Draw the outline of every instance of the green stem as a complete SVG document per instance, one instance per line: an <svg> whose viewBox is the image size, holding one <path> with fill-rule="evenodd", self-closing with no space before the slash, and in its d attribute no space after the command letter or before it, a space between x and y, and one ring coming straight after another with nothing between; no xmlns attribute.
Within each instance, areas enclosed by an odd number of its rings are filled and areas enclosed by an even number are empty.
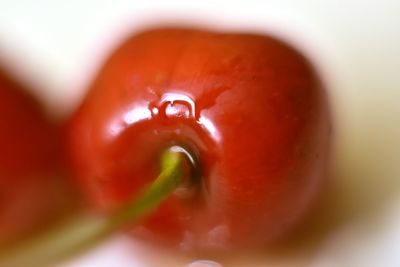
<svg viewBox="0 0 400 267"><path fill-rule="evenodd" d="M41 235L10 250L1 252L0 257L0 267L16 267L43 266L59 259L81 251L89 247L106 236L137 219L149 214L173 192L181 182L182 170L182 155L169 148L162 157L161 166L161 173L153 183L136 199L114 214L109 217L91 216L87 214L78 216L77 218L54 230Z"/></svg>

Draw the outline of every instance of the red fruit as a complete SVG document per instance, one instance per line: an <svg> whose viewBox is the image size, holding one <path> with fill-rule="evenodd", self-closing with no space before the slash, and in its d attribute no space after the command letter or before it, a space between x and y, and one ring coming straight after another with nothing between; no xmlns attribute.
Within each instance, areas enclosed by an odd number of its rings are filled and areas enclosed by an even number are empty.
<svg viewBox="0 0 400 267"><path fill-rule="evenodd" d="M23 88L2 71L0 70L0 182L0 245L23 236L42 227L61 214L67 206L65 195L64 183L59 172L61 167L61 144L58 131L55 125L51 124L42 111L36 101L25 93Z"/></svg>
<svg viewBox="0 0 400 267"><path fill-rule="evenodd" d="M195 159L195 173L199 182L193 185L191 194L173 194L134 231L139 235L185 249L215 250L254 246L271 241L289 230L307 212L321 185L328 152L330 125L324 88L307 60L287 44L270 37L250 34L226 34L186 29L161 29L145 32L131 38L120 47L104 65L82 105L72 120L69 137L70 153L77 174L93 202L102 209L113 210L133 197L156 178L159 171L159 156L169 145L183 146Z"/></svg>

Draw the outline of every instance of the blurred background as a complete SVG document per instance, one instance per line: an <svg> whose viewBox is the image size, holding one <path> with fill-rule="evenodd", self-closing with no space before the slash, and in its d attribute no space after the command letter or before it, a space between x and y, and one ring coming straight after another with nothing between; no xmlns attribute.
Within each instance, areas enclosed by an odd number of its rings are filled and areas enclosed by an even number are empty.
<svg viewBox="0 0 400 267"><path fill-rule="evenodd" d="M227 31L250 31L274 35L291 43L308 56L315 65L328 86L335 123L335 149L332 171L332 185L320 208L299 231L290 246L270 253L238 255L219 261L224 266L248 266L373 267L377 266L394 267L400 266L400 169L400 2L395 0L303 1L298 0L264 1L178 1L78 0L62 1L40 0L0 0L0 60L22 81L33 86L32 90L45 104L49 114L55 118L65 117L74 110L85 93L85 89L108 54L126 37L141 29L161 24L195 26ZM195 259L148 248L127 237L118 235L85 254L58 267L155 266L185 266Z"/></svg>

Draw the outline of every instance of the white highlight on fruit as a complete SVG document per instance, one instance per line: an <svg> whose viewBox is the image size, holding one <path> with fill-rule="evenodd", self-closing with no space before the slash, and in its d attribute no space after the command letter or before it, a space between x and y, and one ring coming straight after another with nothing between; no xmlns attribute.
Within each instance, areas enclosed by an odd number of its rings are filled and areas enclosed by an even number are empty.
<svg viewBox="0 0 400 267"><path fill-rule="evenodd" d="M184 266L186 267L223 267L222 265L216 262L208 260L197 260L187 265Z"/></svg>
<svg viewBox="0 0 400 267"><path fill-rule="evenodd" d="M117 123L111 123L109 127L108 126L107 136L111 137L116 136L125 128L122 124L123 123L119 123L115 122Z"/></svg>
<svg viewBox="0 0 400 267"><path fill-rule="evenodd" d="M152 110L151 110L154 115L158 115L159 111L160 110L156 107L153 107Z"/></svg>
<svg viewBox="0 0 400 267"><path fill-rule="evenodd" d="M170 116L176 116L181 111L173 105L178 104L184 104L188 109L184 116L188 118L191 117L197 121L217 142L221 140L220 134L215 126L210 119L209 119L203 114L199 115L201 111L196 109L195 103L192 98L185 94L181 92L177 91L176 93L173 92L164 94L161 99L161 103L169 103L165 111L165 115Z"/></svg>
<svg viewBox="0 0 400 267"><path fill-rule="evenodd" d="M166 93L162 96L161 103L165 103L168 102L172 104L172 106L175 102L180 101L189 104L190 108L190 112L191 116L195 116L195 104L193 100L188 96L182 93Z"/></svg>
<svg viewBox="0 0 400 267"><path fill-rule="evenodd" d="M184 251L189 251L192 246L194 242L194 235L193 233L189 231L185 231L184 234L182 242L179 245L180 249L182 249Z"/></svg>
<svg viewBox="0 0 400 267"><path fill-rule="evenodd" d="M211 120L204 116L200 116L199 120L198 120L201 125L206 129L213 138L214 140L219 141L221 140L221 138L220 134Z"/></svg>
<svg viewBox="0 0 400 267"><path fill-rule="evenodd" d="M213 228L207 233L206 246L212 248L219 250L223 250L227 248L228 247L231 234L230 230L228 226L224 224L222 224Z"/></svg>
<svg viewBox="0 0 400 267"><path fill-rule="evenodd" d="M119 115L112 119L111 123L108 124L107 136L110 138L117 136L125 129L127 125L129 125L133 124L142 120L149 119L151 118L151 112L147 107L146 105L136 105L130 109L126 112L123 115L122 120Z"/></svg>
<svg viewBox="0 0 400 267"><path fill-rule="evenodd" d="M133 108L124 115L123 119L125 123L129 125L137 122L142 120L151 118L151 112L147 107L141 106L136 106Z"/></svg>
<svg viewBox="0 0 400 267"><path fill-rule="evenodd" d="M187 151L187 150L180 146L171 146L169 149L173 152L177 153L181 153L185 155L193 165L195 164L195 160L189 151Z"/></svg>

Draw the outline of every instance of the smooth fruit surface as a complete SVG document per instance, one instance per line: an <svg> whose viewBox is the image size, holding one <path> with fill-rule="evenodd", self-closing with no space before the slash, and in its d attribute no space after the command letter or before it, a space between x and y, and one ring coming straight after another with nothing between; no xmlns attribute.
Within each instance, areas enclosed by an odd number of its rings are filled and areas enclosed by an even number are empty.
<svg viewBox="0 0 400 267"><path fill-rule="evenodd" d="M115 51L102 68L82 104L70 122L68 147L74 168L91 201L99 208L107 211L115 209L134 196L158 175L160 154L166 148L175 144L189 151L195 162L193 184L176 192L151 215L133 230L137 235L184 249L217 250L254 246L271 241L289 230L307 211L321 186L328 153L330 125L325 91L313 68L304 57L286 44L271 37L251 34L227 34L191 29L158 29L141 33L131 38Z"/></svg>
<svg viewBox="0 0 400 267"><path fill-rule="evenodd" d="M64 184L59 173L61 166L61 137L56 126L51 123L45 115L36 101L26 93L24 88L5 72L0 70L0 181L0 246L5 245L9 242L41 228L62 213L68 205L66 204Z"/></svg>

